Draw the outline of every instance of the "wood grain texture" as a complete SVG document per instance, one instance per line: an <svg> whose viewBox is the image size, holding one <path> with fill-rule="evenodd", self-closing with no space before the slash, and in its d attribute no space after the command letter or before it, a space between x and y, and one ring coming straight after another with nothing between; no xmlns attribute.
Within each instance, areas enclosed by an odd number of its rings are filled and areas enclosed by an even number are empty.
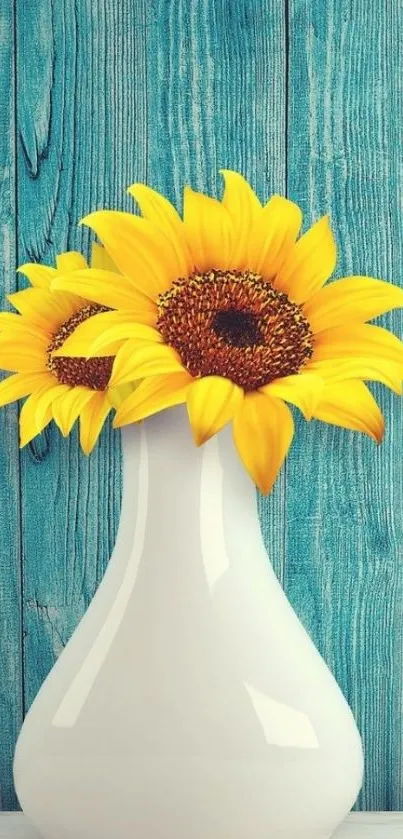
<svg viewBox="0 0 403 839"><path fill-rule="evenodd" d="M20 485L18 447L15 430L17 423L17 406L11 406L0 412L0 638L0 809L14 809L17 804L12 784L11 773L14 745L22 720L22 683L21 590ZM0 121L1 131L0 154L0 262L1 306L6 304L5 295L15 289L16 245L15 206L16 172L15 149L15 45L13 34L15 30L14 11L11 3L0 7Z"/></svg>
<svg viewBox="0 0 403 839"><path fill-rule="evenodd" d="M0 7L0 125L10 127L0 148L0 250L3 294L14 286L14 265L30 259L51 263L56 253L68 248L88 248L89 234L77 225L78 218L100 206L131 208L125 186L139 179L166 193L180 208L183 183L220 195L219 167L236 168L248 177L262 198L275 191L288 194L302 205L308 222L330 210L340 250L338 274L367 272L401 283L402 110L400 33L403 25L403 7L395 0L381 5L375 0L99 0L16 0ZM367 761L366 781L359 805L367 809L403 808L402 775L403 570L402 559L403 483L401 463L402 409L396 397L377 389L389 422L386 440L382 448L347 432L299 422L297 443L271 497L258 503L268 552L292 602L337 677L355 713L364 738ZM53 427L18 456L16 408L0 411L0 433L5 444L0 447L0 618L0 808L15 807L11 778L11 752L22 717L90 601L100 581L114 541L120 502L120 439L108 427L90 460L81 456L75 434L66 442ZM383 320L402 336L401 314Z"/></svg>
<svg viewBox="0 0 403 839"><path fill-rule="evenodd" d="M358 805L362 810L403 808L402 766L403 536L402 402L381 386L374 389L387 418L386 440L379 449L365 437L316 423L312 428L301 423L297 440L286 468L286 590L295 607L334 672L354 712L364 740L366 764L365 784ZM305 210L307 223L330 211L339 249L338 276L361 272L402 284L402 126L403 104L401 84L402 58L400 39L403 23L403 6L399 3L380 4L366 0L289 0L288 155L288 192ZM403 336L401 312L382 320L398 334Z"/></svg>
<svg viewBox="0 0 403 839"><path fill-rule="evenodd" d="M52 262L57 251L88 246L88 233L76 227L80 217L100 206L129 206L125 186L143 173L146 124L144 105L144 26L141 3L99 2L95 9L90 0L58 2L19 0L17 5L18 145L18 226L21 262L30 259ZM63 441L54 427L21 454L22 496L22 533L24 557L24 578L23 583L25 704L27 708L93 596L111 552L119 514L120 492L120 458L119 437L107 429L90 460L81 455L76 435Z"/></svg>

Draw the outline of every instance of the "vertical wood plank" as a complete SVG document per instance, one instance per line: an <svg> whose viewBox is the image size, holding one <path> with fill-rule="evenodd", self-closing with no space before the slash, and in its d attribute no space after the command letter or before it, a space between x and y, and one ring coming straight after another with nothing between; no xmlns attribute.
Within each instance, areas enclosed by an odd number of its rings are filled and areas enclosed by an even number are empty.
<svg viewBox="0 0 403 839"><path fill-rule="evenodd" d="M89 0L68 0L61 4L46 0L18 0L18 172L20 263L28 259L52 262L55 254L69 248L88 247L89 234L76 224L81 216L100 206L128 206L125 185L144 176L146 140L144 58L144 4L141 0L135 3L101 0L95 5ZM106 428L99 445L89 459L80 453L76 434L64 441L54 427L21 455L22 483L22 533L24 557L25 705L29 707L42 682L73 631L98 586L113 545L120 507L120 454L119 435Z"/></svg>
<svg viewBox="0 0 403 839"><path fill-rule="evenodd" d="M233 168L245 174L263 199L274 191L285 193L285 37L283 4L273 0L204 0L162 1L155 4L147 26L147 63L148 175L150 184L165 193L180 209L184 182L201 191L219 194L221 187L218 168ZM281 578L283 561L284 484L282 477L271 498L265 501L259 499L262 528L271 558Z"/></svg>
<svg viewBox="0 0 403 839"><path fill-rule="evenodd" d="M365 785L358 804L361 809L403 809L402 744L403 509L403 474L401 452L403 433L402 405L398 398L378 386L375 391L387 418L386 440L380 448L358 435L318 424L308 427L302 423L287 468L286 544L287 558L285 581L289 597L333 670L355 714L364 741L366 761ZM303 206L308 223L329 210L339 246L338 276L363 273L386 278L397 284L402 283L402 133L403 104L401 87L402 59L400 39L403 23L403 7L398 3L381 4L361 0L289 0L289 37L288 188L290 196ZM381 321L402 337L402 314L394 314Z"/></svg>
<svg viewBox="0 0 403 839"><path fill-rule="evenodd" d="M22 651L21 628L21 552L20 529L20 489L17 430L17 410L15 406L11 406L0 413L0 517L1 527L0 550L0 778L0 809L14 809L17 805L11 778L12 760L15 740L22 721ZM9 3L0 9L0 125L3 129L0 146L0 276L2 305L5 305L5 295L15 289L16 246L15 223L16 204L15 200L16 178L15 153L15 45L14 40L15 24L13 4Z"/></svg>

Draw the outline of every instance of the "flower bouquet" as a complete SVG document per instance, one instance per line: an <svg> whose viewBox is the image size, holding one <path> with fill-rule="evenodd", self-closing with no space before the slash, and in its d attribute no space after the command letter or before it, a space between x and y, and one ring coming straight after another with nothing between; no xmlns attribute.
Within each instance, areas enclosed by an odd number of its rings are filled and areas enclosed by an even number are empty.
<svg viewBox="0 0 403 839"><path fill-rule="evenodd" d="M115 552L93 602L30 709L17 745L14 774L21 805L46 839L122 839L131 833L150 839L248 839L326 839L352 805L362 780L362 751L353 718L331 674L298 621L267 562L256 513L253 481L263 494L271 491L294 436L293 406L310 422L312 418L366 433L379 444L384 432L383 416L366 382L377 381L402 394L403 343L386 329L366 322L403 304L403 290L378 279L352 275L326 285L336 265L336 246L327 216L298 238L302 217L297 204L275 195L263 206L242 175L223 170L225 185L222 201L185 188L182 217L164 197L141 183L129 187L142 215L101 209L83 219L103 243L93 245L91 267L78 252L59 255L55 269L31 263L20 267L32 286L8 296L16 311L0 314L0 367L12 374L0 384L0 405L26 397L20 413L20 445L26 445L53 420L65 437L79 419L81 448L89 455L111 410L115 428L123 428L124 484L122 512Z"/></svg>

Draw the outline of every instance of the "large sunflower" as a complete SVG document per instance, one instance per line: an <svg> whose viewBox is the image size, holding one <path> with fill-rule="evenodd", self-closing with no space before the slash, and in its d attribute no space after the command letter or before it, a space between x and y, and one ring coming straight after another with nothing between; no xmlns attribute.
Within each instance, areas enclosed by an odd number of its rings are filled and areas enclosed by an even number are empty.
<svg viewBox="0 0 403 839"><path fill-rule="evenodd" d="M403 290L379 280L361 276L347 277L323 287L336 265L336 247L327 216L322 218L297 240L302 218L299 207L285 198L275 195L263 206L241 174L224 170L225 188L222 202L185 187L183 221L166 198L142 184L129 188L144 217L113 211L97 211L83 220L96 232L123 276L118 277L106 270L80 270L54 280L53 288L80 294L102 306L112 306L121 312L122 320L117 326L112 313L98 314L76 329L56 355L92 355L118 348L111 377L112 386L143 380L118 409L114 425L118 427L144 418L167 407L186 402L196 444L200 445L232 420L234 440L243 463L262 492L269 492L290 445L294 430L293 417L285 402L296 405L307 419L314 418L364 432L379 442L384 430L383 416L363 380L381 381L400 394L403 375L403 345L399 339L381 327L364 322L403 304Z"/></svg>
<svg viewBox="0 0 403 839"><path fill-rule="evenodd" d="M127 395L127 388L110 387L109 382L114 356L101 350L98 358L55 358L54 351L62 346L67 336L72 335L79 324L106 309L73 293L51 290L51 283L57 276L88 267L84 257L75 252L67 252L57 257L57 268L32 263L26 264L19 269L30 281L31 287L7 296L18 313L0 312L0 368L14 373L0 383L0 406L28 396L20 412L20 434L21 446L26 445L54 419L63 435L67 436L77 418L80 417L80 440L83 451L87 454L93 449L107 416L112 408L120 404L123 395ZM118 270L100 245L93 245L92 264L94 269ZM115 312L115 323L120 316Z"/></svg>

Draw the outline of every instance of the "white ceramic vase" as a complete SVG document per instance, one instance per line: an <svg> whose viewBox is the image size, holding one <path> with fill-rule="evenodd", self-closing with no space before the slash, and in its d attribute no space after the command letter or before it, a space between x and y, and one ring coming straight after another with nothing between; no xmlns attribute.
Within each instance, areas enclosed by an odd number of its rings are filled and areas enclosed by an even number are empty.
<svg viewBox="0 0 403 839"><path fill-rule="evenodd" d="M352 806L362 780L362 753L359 735L350 710L330 672L292 610L268 562L257 517L255 489L237 459L228 428L199 450L193 445L184 407L167 411L123 432L124 473L122 510L116 546L104 578L89 609L41 689L26 718L17 744L14 768L16 788L23 810L45 839L321 839L327 839Z"/></svg>

